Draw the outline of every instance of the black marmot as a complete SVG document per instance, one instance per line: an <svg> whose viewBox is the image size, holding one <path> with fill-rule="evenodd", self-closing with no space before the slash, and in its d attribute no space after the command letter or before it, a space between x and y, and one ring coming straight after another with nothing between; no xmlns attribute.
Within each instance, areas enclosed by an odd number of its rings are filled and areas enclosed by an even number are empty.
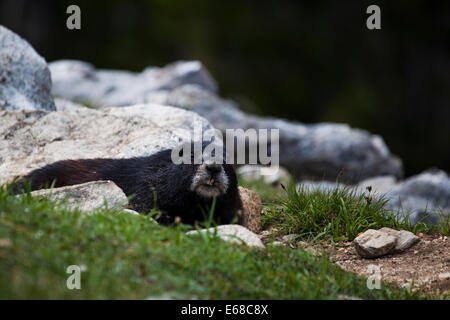
<svg viewBox="0 0 450 320"><path fill-rule="evenodd" d="M204 162L200 164L175 164L171 158L172 149L166 149L149 156L124 159L105 159L101 158L93 159L64 160L53 163L31 172L13 185L13 191L17 193L22 192L26 189L25 184L29 185L31 191L50 187L53 182L55 187L60 187L100 180L110 180L123 190L127 196L132 196L130 203L134 210L147 215L155 206L156 198L156 208L166 213L157 220L164 224L173 223L176 217L180 217L182 223L188 224L203 221L207 218L214 197L216 197L216 203L213 217L216 223L227 224L234 222L240 223L240 216L237 211L243 209L237 186L237 179L233 167L229 164L208 164Z"/></svg>

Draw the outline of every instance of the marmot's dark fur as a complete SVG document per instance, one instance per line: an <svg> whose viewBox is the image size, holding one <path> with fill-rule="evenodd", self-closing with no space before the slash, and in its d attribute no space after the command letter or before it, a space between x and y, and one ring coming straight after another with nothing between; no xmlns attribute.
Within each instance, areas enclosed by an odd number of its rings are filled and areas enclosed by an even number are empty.
<svg viewBox="0 0 450 320"><path fill-rule="evenodd" d="M214 214L215 222L222 224L228 224L239 218L238 212L242 207L237 185L236 173L230 164L174 164L171 159L171 149L167 149L149 156L126 159L83 159L58 161L31 172L13 185L13 189L16 193L25 191L25 184L29 185L31 191L50 187L54 182L54 187L61 187L99 180L111 180L124 191L127 196L132 196L130 203L134 210L147 215L155 206L155 196L156 200L156 208L166 213L158 221L163 224L172 223L177 215L184 224L193 224L197 221L204 221L208 214L214 196L216 196L216 204Z"/></svg>

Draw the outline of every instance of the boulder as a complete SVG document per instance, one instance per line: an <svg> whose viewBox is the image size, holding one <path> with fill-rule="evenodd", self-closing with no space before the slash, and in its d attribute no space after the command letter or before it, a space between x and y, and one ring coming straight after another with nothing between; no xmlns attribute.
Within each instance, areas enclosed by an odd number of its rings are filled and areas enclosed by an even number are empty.
<svg viewBox="0 0 450 320"><path fill-rule="evenodd" d="M50 73L45 60L32 48L30 44L19 36L8 29L0 25L0 109L13 110L55 110L55 106L51 94L51 89L52 85L51 80Z"/></svg>
<svg viewBox="0 0 450 320"><path fill-rule="evenodd" d="M395 176L384 176L367 179L354 186L357 193L367 193L371 192L376 197L383 197L387 200L386 209L391 210L400 218L408 217L410 223L415 224L422 221L431 224L437 224L450 215L450 178L443 170L431 169L400 182L396 182ZM348 186L344 184L339 184L327 181L303 181L297 184L298 188L302 187L311 190L315 189L328 190L338 187L343 187Z"/></svg>
<svg viewBox="0 0 450 320"><path fill-rule="evenodd" d="M261 222L262 202L260 196L254 191L239 186L238 188L240 196L243 206L243 211L239 213L242 217L242 221L243 226L247 228L251 231L256 233L260 231L261 227Z"/></svg>
<svg viewBox="0 0 450 320"><path fill-rule="evenodd" d="M53 82L52 95L75 101L83 101L98 107L121 106L143 103L154 101L155 93L163 92L174 89L183 84L194 84L213 92L217 91L217 86L214 80L199 61L179 61L168 65L162 68L149 67L139 73L119 70L97 70L90 63L74 60L59 60L49 64ZM148 98L151 94L152 98Z"/></svg>
<svg viewBox="0 0 450 320"><path fill-rule="evenodd" d="M257 181L261 178L266 184L277 185L284 181L290 181L291 177L288 171L281 167L279 167L277 171L269 167L257 165L243 165L236 169L237 173L241 175L245 180L250 181Z"/></svg>
<svg viewBox="0 0 450 320"><path fill-rule="evenodd" d="M450 214L450 178L445 171L435 169L431 169L407 179L397 185L386 195L389 199L388 206L394 210L398 210L402 216L408 216L411 222L415 224L421 221L432 224L437 224Z"/></svg>
<svg viewBox="0 0 450 320"><path fill-rule="evenodd" d="M233 243L242 244L246 245L250 247L264 248L265 246L257 235L246 228L240 225L221 225L216 228L212 228L199 230L195 230L187 232L188 235L194 235L200 232L208 232L216 235L226 241Z"/></svg>
<svg viewBox="0 0 450 320"><path fill-rule="evenodd" d="M120 106L132 103L152 103L176 106L194 111L207 119L217 128L223 131L227 129L279 129L280 164L287 169L298 178L313 177L335 180L340 172L342 181L354 182L370 177L384 175L402 176L402 165L400 160L391 154L380 136L370 134L366 131L351 128L347 125L326 123L310 125L269 117L259 117L242 112L233 101L221 99L216 93L216 86L204 67L198 61L190 62L178 62L162 68L149 68L138 74L124 71L98 70L91 65L80 61L62 60L50 64L53 81L53 94L72 100L82 101L98 107L109 106Z"/></svg>
<svg viewBox="0 0 450 320"><path fill-rule="evenodd" d="M72 209L78 208L83 211L88 212L101 208L105 208L105 201L108 208L117 208L126 205L128 202L127 197L121 189L111 181L96 181L82 184L57 188L39 190L31 192L32 197L49 198L55 200L59 203L64 199L67 206Z"/></svg>
<svg viewBox="0 0 450 320"><path fill-rule="evenodd" d="M195 113L176 108L158 105L137 105L121 108L109 108L98 110L86 108L80 108L72 110L50 112L15 110L0 110L0 177L0 185L16 176L23 175L34 169L59 160L85 158L128 158L136 156L146 156L161 150L179 145L182 140L189 139L194 126L200 126L207 130L212 128L210 123Z"/></svg>

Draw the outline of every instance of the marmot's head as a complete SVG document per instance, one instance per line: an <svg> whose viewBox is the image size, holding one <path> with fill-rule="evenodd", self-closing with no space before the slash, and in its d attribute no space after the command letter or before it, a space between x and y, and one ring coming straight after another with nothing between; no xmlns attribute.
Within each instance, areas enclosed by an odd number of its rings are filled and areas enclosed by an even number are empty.
<svg viewBox="0 0 450 320"><path fill-rule="evenodd" d="M176 161L172 157L172 163L182 160L181 164L176 165L180 171L178 179L179 183L184 185L188 182L190 191L195 193L202 198L208 198L217 197L226 194L230 187L232 188L236 183L235 173L231 165L226 164L226 152L222 145L210 144L203 142L201 146L194 146L194 143L186 143L184 148L172 150L171 156L177 156Z"/></svg>
<svg viewBox="0 0 450 320"><path fill-rule="evenodd" d="M193 177L190 189L195 192L200 196L206 198L211 198L215 196L219 196L226 193L229 183L228 175L225 171L224 167L220 164L210 163L206 162L197 166L196 170Z"/></svg>

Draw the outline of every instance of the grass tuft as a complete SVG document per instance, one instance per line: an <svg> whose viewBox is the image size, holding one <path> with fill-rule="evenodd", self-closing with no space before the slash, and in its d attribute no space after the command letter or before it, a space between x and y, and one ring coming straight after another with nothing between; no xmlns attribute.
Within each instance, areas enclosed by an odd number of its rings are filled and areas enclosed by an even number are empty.
<svg viewBox="0 0 450 320"><path fill-rule="evenodd" d="M407 216L402 218L386 208L386 199L382 196L367 191L363 193L358 192L356 188L340 185L334 188L322 189L318 187L310 188L302 186L298 188L294 184L290 184L285 191L285 195L278 198L278 205L274 206L267 210L263 216L263 224L264 228L275 227L279 234L297 234L302 238L310 240L322 240L341 241L352 240L360 234L370 228L377 229L385 227L408 230L415 233L419 231L426 232L440 232L445 234L448 229L443 222L440 226L433 226L422 223L412 226Z"/></svg>

